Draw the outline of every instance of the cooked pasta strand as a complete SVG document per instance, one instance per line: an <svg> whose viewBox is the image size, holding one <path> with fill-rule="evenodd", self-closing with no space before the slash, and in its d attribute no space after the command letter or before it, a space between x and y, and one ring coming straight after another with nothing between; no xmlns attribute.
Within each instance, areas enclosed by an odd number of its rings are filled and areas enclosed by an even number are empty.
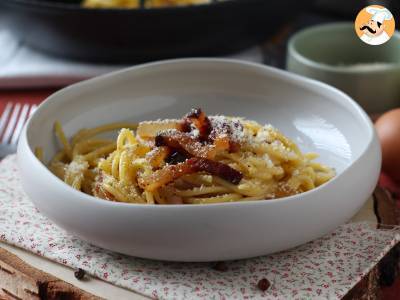
<svg viewBox="0 0 400 300"><path fill-rule="evenodd" d="M131 123L119 122L121 123L113 123L96 127L91 129L83 129L78 132L72 139L72 145L75 145L77 142L91 138L102 133L110 131L114 131L122 128L135 129L137 128L137 124Z"/></svg>
<svg viewBox="0 0 400 300"><path fill-rule="evenodd" d="M71 146L65 135L61 125L59 121L56 121L54 125L55 133L58 138L59 142L63 145L64 151L64 153L69 157L67 158L72 159L72 151Z"/></svg>
<svg viewBox="0 0 400 300"><path fill-rule="evenodd" d="M34 152L36 157L42 162L43 162L43 148L41 147L36 147Z"/></svg>

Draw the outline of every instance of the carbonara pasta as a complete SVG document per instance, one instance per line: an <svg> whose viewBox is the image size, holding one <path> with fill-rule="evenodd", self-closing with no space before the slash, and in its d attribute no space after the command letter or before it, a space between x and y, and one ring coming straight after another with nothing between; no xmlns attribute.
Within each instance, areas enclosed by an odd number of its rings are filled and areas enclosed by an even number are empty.
<svg viewBox="0 0 400 300"><path fill-rule="evenodd" d="M318 156L313 153L302 154L296 144L270 125L262 125L257 122L234 117L218 116L207 117L201 109L194 109L180 120L163 120L144 122L138 124L116 123L91 129L82 129L68 141L59 122L55 123L54 130L62 149L54 157L49 164L50 170L73 188L106 200L131 203L154 204L204 204L279 198L304 192L313 189L330 180L335 174L333 169L313 161ZM120 130L116 141L99 137L103 132Z"/></svg>

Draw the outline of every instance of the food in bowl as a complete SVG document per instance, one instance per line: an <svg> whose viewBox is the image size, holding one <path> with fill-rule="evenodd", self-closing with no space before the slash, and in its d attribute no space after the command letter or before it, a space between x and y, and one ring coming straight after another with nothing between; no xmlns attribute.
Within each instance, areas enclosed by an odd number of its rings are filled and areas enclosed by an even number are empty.
<svg viewBox="0 0 400 300"><path fill-rule="evenodd" d="M82 5L88 8L139 8L142 6L146 8L169 7L178 6L191 5L204 4L214 2L211 0L83 0Z"/></svg>
<svg viewBox="0 0 400 300"><path fill-rule="evenodd" d="M194 109L180 120L173 119L141 122L137 125L133 124L116 123L91 129L82 129L68 141L59 123L55 123L55 132L63 149L54 156L49 166L52 172L74 188L96 197L112 201L148 204L203 204L281 198L311 190L330 180L335 174L333 169L313 161L318 156L313 153L302 154L296 144L270 125L262 125L256 122L237 117L217 116L208 116L200 109ZM98 134L115 129L120 129L117 140L101 139Z"/></svg>
<svg viewBox="0 0 400 300"><path fill-rule="evenodd" d="M262 65L223 59L181 59L141 65L70 86L50 96L33 114L21 134L18 147L18 162L24 191L41 213L61 228L73 235L94 245L125 254L151 259L177 261L224 261L254 257L288 249L322 236L349 220L363 205L374 189L380 172L380 148L371 120L347 95L327 85ZM229 116L242 116L260 123L271 123L289 137L305 152L317 152L321 162L335 169L335 177L313 190L288 197L261 201L242 201L204 205L148 205L101 200L72 188L51 173L46 166L35 157L33 152L36 147L42 146L44 150L44 162L49 162L59 149L54 136L53 125L59 119L68 139L82 129L115 122L172 119L185 115L193 107L203 107L213 114L222 113ZM117 131L96 136L116 139Z"/></svg>

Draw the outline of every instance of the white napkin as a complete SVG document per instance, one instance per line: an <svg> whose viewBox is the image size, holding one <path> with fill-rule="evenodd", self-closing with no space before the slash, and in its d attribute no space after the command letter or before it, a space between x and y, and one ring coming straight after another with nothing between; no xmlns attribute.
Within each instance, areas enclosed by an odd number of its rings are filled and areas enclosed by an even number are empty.
<svg viewBox="0 0 400 300"><path fill-rule="evenodd" d="M47 87L53 87L64 86L78 81L96 76L120 69L130 65L117 65L93 64L69 60L58 57L50 56L30 48L24 43L20 41L12 34L8 28L0 23L0 89L18 88ZM255 62L262 63L262 53L260 47L256 47L228 57Z"/></svg>

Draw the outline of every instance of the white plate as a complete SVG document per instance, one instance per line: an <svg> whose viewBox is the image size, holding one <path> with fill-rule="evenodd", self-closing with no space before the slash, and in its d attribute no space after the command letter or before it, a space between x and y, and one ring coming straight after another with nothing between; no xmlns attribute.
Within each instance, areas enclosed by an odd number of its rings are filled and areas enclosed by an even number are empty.
<svg viewBox="0 0 400 300"><path fill-rule="evenodd" d="M40 211L60 226L81 238L101 247L127 254L147 258L178 261L208 261L238 259L262 255L286 249L322 236L348 220L359 210L372 191L377 181L380 167L380 148L372 125L368 117L352 99L330 86L279 70L256 64L217 59L184 59L142 65L73 85L52 95L37 110L22 133L18 149L18 156L24 189ZM32 150L37 146L44 147L46 161L56 152L56 142L52 128L56 119L62 123L68 136L83 128L122 120L135 122L160 118L178 118L194 107L201 107L209 114L222 114L246 117L264 123L271 123L296 142L303 151L314 151L320 154L320 161L335 168L338 174L333 180L314 190L295 196L274 200L197 206L193 205L153 206L118 203L101 200L74 190L53 175L35 157Z"/></svg>

